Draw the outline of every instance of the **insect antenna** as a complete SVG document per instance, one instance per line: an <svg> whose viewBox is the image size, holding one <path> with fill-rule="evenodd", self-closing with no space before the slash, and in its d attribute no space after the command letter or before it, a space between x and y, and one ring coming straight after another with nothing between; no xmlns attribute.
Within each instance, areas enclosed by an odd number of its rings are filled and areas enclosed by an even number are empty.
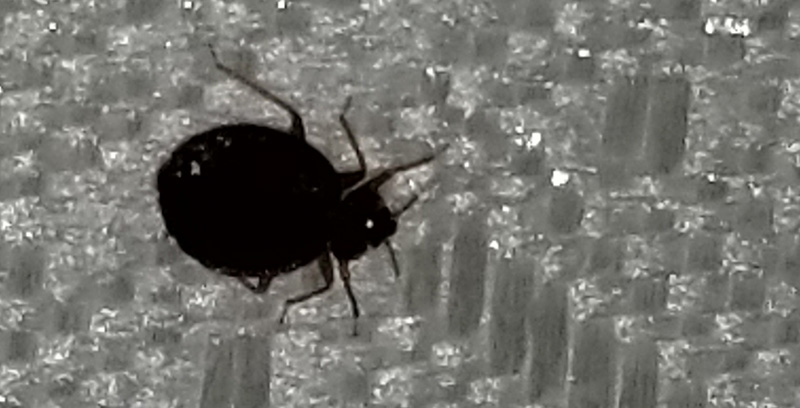
<svg viewBox="0 0 800 408"><path fill-rule="evenodd" d="M376 191L385 183L394 176L400 172L407 171L426 164L432 161L450 146L446 145L437 151L429 155L408 163L399 165L385 169L367 181L364 185L371 191Z"/></svg>
<svg viewBox="0 0 800 408"><path fill-rule="evenodd" d="M397 173L415 168L430 162L447 149L450 145L446 145L431 155L422 158L416 161L385 170L368 182L368 186L372 191L376 191L380 186ZM393 243L388 237L383 243L389 255L395 278L399 278L400 274L400 269ZM398 210L392 212L392 218L397 221L401 215L407 211L418 201L419 197L416 193Z"/></svg>

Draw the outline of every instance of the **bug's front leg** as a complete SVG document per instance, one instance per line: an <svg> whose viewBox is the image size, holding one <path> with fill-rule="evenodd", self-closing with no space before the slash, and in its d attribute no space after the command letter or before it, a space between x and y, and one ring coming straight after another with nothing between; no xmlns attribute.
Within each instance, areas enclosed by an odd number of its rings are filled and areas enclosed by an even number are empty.
<svg viewBox="0 0 800 408"><path fill-rule="evenodd" d="M357 319L360 315L360 310L352 289L350 283L350 278L349 263L346 261L340 261L339 266L340 266L339 270L341 278L351 305L351 307L354 319Z"/></svg>

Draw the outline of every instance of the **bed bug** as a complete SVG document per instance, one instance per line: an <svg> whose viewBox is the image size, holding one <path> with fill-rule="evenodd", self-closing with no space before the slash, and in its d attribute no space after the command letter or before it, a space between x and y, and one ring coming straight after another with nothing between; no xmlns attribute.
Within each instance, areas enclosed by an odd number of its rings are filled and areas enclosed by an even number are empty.
<svg viewBox="0 0 800 408"><path fill-rule="evenodd" d="M223 64L211 48L214 64L222 73L278 106L290 116L291 124L288 130L247 123L221 125L189 137L180 143L157 170L158 201L167 232L177 243L181 250L207 268L237 279L253 293L266 293L273 279L316 261L324 281L323 286L286 300L280 318L283 324L290 306L322 294L331 288L334 278L332 257L338 262L340 277L347 294L354 319L361 314L350 284L349 263L363 255L368 249L383 246L388 250L395 275L400 276L396 256L389 239L396 232L398 219L417 199L416 194L398 210L392 212L378 192L379 188L396 174L432 162L437 152L407 163L384 169L368 178L364 156L346 118L352 99L347 97L338 120L358 161L358 170L338 173L324 155L307 143L303 120L297 110L284 100L257 83Z"/></svg>

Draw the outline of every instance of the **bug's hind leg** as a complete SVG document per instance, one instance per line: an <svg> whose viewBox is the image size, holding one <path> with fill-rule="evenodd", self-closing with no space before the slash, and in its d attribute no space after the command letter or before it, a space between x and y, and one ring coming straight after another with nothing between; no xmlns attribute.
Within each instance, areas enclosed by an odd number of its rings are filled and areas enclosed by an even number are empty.
<svg viewBox="0 0 800 408"><path fill-rule="evenodd" d="M239 277L240 282L246 287L256 294L261 294L267 292L273 277L274 276L268 275L257 278L259 279L257 285L254 285L244 277Z"/></svg>
<svg viewBox="0 0 800 408"><path fill-rule="evenodd" d="M276 104L286 111L291 116L292 124L289 133L302 139L305 139L305 131L302 119L296 109L283 99L279 97L255 82L223 64L218 57L213 47L209 45L209 49L214 61L216 68L235 80L246 86L257 93L264 98Z"/></svg>
<svg viewBox="0 0 800 408"><path fill-rule="evenodd" d="M238 272L230 270L222 270L223 274L236 277L246 288L257 294L261 294L267 292L274 276L274 275L268 273L264 273L257 276L258 280L258 283L254 285L248 278L248 277Z"/></svg>
<svg viewBox="0 0 800 408"><path fill-rule="evenodd" d="M346 117L346 115L350 109L352 101L352 97L348 95L339 117L339 121L344 130L349 143L351 147L356 155L359 165L359 169L355 171L340 173L341 184L343 189L348 189L364 179L366 175L366 162L362 151Z"/></svg>
<svg viewBox="0 0 800 408"><path fill-rule="evenodd" d="M285 301L282 313L279 321L281 324L285 323L286 318L289 309L292 305L303 302L317 296L322 294L327 291L332 287L333 279L333 267L329 253L326 251L317 261L320 271L325 281L323 286L319 288L302 295L296 296Z"/></svg>

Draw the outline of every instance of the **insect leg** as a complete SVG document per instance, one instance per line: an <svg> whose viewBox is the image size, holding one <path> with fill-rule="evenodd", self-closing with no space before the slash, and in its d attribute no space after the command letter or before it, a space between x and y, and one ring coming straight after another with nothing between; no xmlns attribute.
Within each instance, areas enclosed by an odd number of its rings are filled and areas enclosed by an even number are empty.
<svg viewBox="0 0 800 408"><path fill-rule="evenodd" d="M383 243L387 251L388 251L395 278L399 278L400 274L399 262L398 262L394 247L390 239L387 238ZM400 210L393 212L392 216L396 220L398 218L418 201L418 195L415 194Z"/></svg>
<svg viewBox="0 0 800 408"><path fill-rule="evenodd" d="M360 312L358 304L356 300L350 284L350 276L349 265L347 261L340 261L339 266L340 266L339 270L341 278L351 305L353 316L355 320L360 316Z"/></svg>
<svg viewBox="0 0 800 408"><path fill-rule="evenodd" d="M359 170L355 171L339 173L339 177L342 190L346 191L356 185L364 179L365 173Z"/></svg>
<svg viewBox="0 0 800 408"><path fill-rule="evenodd" d="M346 115L350 109L353 97L349 96L346 99L345 104L339 117L339 122L344 129L349 142L357 157L359 165L359 171L362 175L362 179L366 172L366 164L364 156L348 122L346 118Z"/></svg>
<svg viewBox="0 0 800 408"><path fill-rule="evenodd" d="M253 285L246 277L239 275L237 277L242 284L254 293L259 294L265 293L268 289L270 285L271 281L274 276L269 274L265 274L258 276L258 285Z"/></svg>
<svg viewBox="0 0 800 408"><path fill-rule="evenodd" d="M327 291L332 287L333 279L333 267L329 252L327 250L317 261L319 268L325 282L322 287L301 295L289 299L285 301L282 313L280 319L281 324L285 323L289 308L293 305L302 302L319 295Z"/></svg>
<svg viewBox="0 0 800 408"><path fill-rule="evenodd" d="M395 251L392 242L388 239L384 240L384 245L388 251L395 278L399 278L400 274L400 270L399 265Z"/></svg>
<svg viewBox="0 0 800 408"><path fill-rule="evenodd" d="M399 210L393 213L393 217L397 218L402 214L408 210L418 201L419 197L418 195L414 194L410 200L406 202L403 207Z"/></svg>
<svg viewBox="0 0 800 408"><path fill-rule="evenodd" d="M352 97L348 95L339 117L339 121L344 130L350 145L356 155L360 169L351 172L341 173L342 189L348 189L364 179L366 172L366 161L354 134L346 118L346 115L350 109L352 101Z"/></svg>
<svg viewBox="0 0 800 408"><path fill-rule="evenodd" d="M276 104L286 111L291 116L292 124L289 133L302 139L305 139L305 131L302 119L297 110L284 100L266 89L252 80L240 74L222 63L219 59L213 48L209 44L209 49L213 58L216 68L235 80L246 86L257 93L264 98Z"/></svg>

